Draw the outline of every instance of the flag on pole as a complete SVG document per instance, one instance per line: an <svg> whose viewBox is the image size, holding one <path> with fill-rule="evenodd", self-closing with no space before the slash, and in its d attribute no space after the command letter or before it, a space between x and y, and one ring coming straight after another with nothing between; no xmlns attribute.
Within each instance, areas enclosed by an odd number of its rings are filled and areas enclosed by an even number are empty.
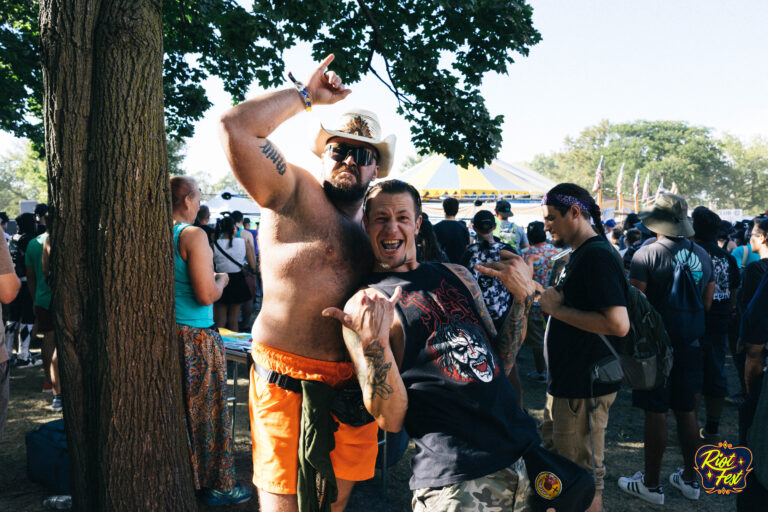
<svg viewBox="0 0 768 512"><path fill-rule="evenodd" d="M654 203L657 202L662 191L663 187L663 177L662 177L658 186L654 200Z"/></svg>
<svg viewBox="0 0 768 512"><path fill-rule="evenodd" d="M602 207L602 194L601 189L602 185L603 165L603 156L602 154L596 171L595 181L592 190L592 194L597 194L597 200L596 200L598 207Z"/></svg>
<svg viewBox="0 0 768 512"><path fill-rule="evenodd" d="M644 206L648 206L649 198L649 174L647 174L646 177L643 188L642 195L642 201L644 205Z"/></svg>
<svg viewBox="0 0 768 512"><path fill-rule="evenodd" d="M670 190L670 193L675 194L679 194L679 188L675 181L673 184Z"/></svg>
<svg viewBox="0 0 768 512"><path fill-rule="evenodd" d="M639 196L639 170L637 170L636 173L633 184L633 201L634 213L638 214L639 210L638 198Z"/></svg>
<svg viewBox="0 0 768 512"><path fill-rule="evenodd" d="M616 192L617 196L616 211L619 212L623 210L623 194L622 190L623 186L623 177L624 163L622 163L616 185Z"/></svg>

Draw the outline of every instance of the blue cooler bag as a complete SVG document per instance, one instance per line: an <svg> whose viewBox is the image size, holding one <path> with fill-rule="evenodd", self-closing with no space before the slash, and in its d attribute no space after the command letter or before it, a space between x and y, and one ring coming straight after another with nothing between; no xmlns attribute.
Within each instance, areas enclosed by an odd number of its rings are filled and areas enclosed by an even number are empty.
<svg viewBox="0 0 768 512"><path fill-rule="evenodd" d="M27 462L27 475L29 480L42 484L46 489L54 494L61 495L71 494L70 487L70 467L63 418L39 426L26 434Z"/></svg>

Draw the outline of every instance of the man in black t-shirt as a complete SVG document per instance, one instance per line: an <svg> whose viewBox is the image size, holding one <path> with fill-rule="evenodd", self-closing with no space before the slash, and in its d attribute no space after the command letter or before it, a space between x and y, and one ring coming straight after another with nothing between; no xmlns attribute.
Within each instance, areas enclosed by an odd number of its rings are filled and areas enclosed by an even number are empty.
<svg viewBox="0 0 768 512"><path fill-rule="evenodd" d="M434 232L442 248L448 256L450 262L460 264L465 250L468 246L470 241L469 232L466 226L463 222L454 219L458 212L459 203L457 199L449 197L443 200L443 207L445 215L445 220L438 222L434 227Z"/></svg>
<svg viewBox="0 0 768 512"><path fill-rule="evenodd" d="M556 247L570 246L573 250L569 261L556 280L556 286L545 291L540 300L541 310L550 317L545 336L545 357L547 361L548 379L546 419L541 429L545 444L585 468L594 470L596 493L590 512L603 510L601 491L604 487L604 442L610 407L615 399L619 384L599 384L591 381L592 370L598 361L612 354L599 335L621 337L627 334L630 326L626 305L625 281L622 263L618 254L604 237L599 208L586 190L574 184L565 183L555 186L542 199L545 227L551 234ZM591 449L590 435L595 445Z"/></svg>
<svg viewBox="0 0 768 512"><path fill-rule="evenodd" d="M417 446L410 485L414 492L413 511L453 510L472 511L488 510L525 511L534 486L541 497L555 498L546 505L560 510L582 510L592 500L591 486L572 484L578 496L577 503L558 503L557 498L568 498L567 479L561 482L562 473L548 480L537 469L527 468L522 456L539 444L535 423L518 406L514 390L506 378L524 338L526 320L536 286L532 278L532 267L512 253L502 252L502 260L477 265L479 272L500 279L515 299L498 337L483 301L479 287L463 266L417 261L415 240L420 221L420 198L414 187L397 180L381 181L368 192L364 207L364 220L376 261L369 286L358 291L346 304L344 311L329 307L322 314L338 319L345 327L343 336L362 388L365 405L382 429L395 432L404 427ZM585 472L555 454L551 455L590 481Z"/></svg>
<svg viewBox="0 0 768 512"><path fill-rule="evenodd" d="M717 444L720 440L719 425L727 390L727 381L725 371L726 348L728 344L728 331L731 313L735 305L734 294L740 283L739 271L735 259L726 251L718 246L717 238L721 220L717 214L702 205L692 211L693 228L695 232L694 241L708 253L711 259L715 287L712 305L707 315L706 332L701 342L704 359L703 386L706 408L706 424L699 432L700 437L708 444Z"/></svg>

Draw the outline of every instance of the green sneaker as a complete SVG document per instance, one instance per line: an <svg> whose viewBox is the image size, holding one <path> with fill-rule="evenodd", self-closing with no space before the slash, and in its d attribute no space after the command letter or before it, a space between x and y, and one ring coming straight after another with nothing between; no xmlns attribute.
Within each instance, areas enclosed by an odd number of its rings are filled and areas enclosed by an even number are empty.
<svg viewBox="0 0 768 512"><path fill-rule="evenodd" d="M252 497L252 491L246 488L239 483L236 483L233 489L228 492L222 492L211 489L204 489L202 493L202 500L207 504L213 506L244 503Z"/></svg>

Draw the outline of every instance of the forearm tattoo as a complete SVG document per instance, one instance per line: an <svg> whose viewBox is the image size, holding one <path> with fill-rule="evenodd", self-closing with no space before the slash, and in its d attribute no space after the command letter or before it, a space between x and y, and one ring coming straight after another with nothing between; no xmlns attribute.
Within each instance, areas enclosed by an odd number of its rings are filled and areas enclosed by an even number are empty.
<svg viewBox="0 0 768 512"><path fill-rule="evenodd" d="M280 151L268 140L266 140L264 145L260 146L261 150L265 157L272 161L279 175L284 175L286 171L287 167L282 155Z"/></svg>
<svg viewBox="0 0 768 512"><path fill-rule="evenodd" d="M514 366L516 357L523 344L528 315L534 300L534 294L529 294L522 302L514 301L511 306L501 330L496 339L496 347L502 360L505 370L509 370Z"/></svg>
<svg viewBox="0 0 768 512"><path fill-rule="evenodd" d="M394 389L386 382L387 376L392 366L391 362L387 363L385 357L384 349L378 341L374 341L364 348L363 352L366 362L366 370L365 381L370 390L370 399L379 398L387 400Z"/></svg>

